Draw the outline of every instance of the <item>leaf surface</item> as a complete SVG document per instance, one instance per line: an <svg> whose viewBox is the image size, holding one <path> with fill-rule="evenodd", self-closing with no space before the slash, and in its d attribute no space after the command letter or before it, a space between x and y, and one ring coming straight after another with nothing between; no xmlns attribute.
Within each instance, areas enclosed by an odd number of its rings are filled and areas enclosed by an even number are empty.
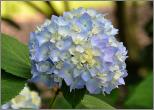
<svg viewBox="0 0 154 110"><path fill-rule="evenodd" d="M3 71L2 70L1 85L1 104L5 104L6 103L16 96L16 94L17 96L22 89L23 89L26 82L26 79L17 77L8 73L7 73Z"/></svg>
<svg viewBox="0 0 154 110"><path fill-rule="evenodd" d="M79 105L76 107L79 108L93 109L114 109L114 107L113 107L107 103L101 100L100 99L90 95L85 95L83 99Z"/></svg>
<svg viewBox="0 0 154 110"><path fill-rule="evenodd" d="M143 108L152 108L153 104L153 97L152 99L153 95L153 76L151 73L147 78L136 87L134 91L129 97L125 104L128 108L131 108L133 107L140 108L138 107Z"/></svg>
<svg viewBox="0 0 154 110"><path fill-rule="evenodd" d="M2 47L1 54L2 52L1 60L2 58L1 63L1 68L5 70L7 72L19 77L24 78L30 78L31 76L30 71L31 67L29 58L29 54L28 47L25 45L21 43L17 40L16 39L5 34L1 34L1 41Z"/></svg>
<svg viewBox="0 0 154 110"><path fill-rule="evenodd" d="M86 88L80 89L73 89L70 93L70 87L68 87L64 81L63 81L61 89L63 93L64 98L67 100L72 107L73 108L77 107L75 106L78 105L83 98L85 94L86 90Z"/></svg>

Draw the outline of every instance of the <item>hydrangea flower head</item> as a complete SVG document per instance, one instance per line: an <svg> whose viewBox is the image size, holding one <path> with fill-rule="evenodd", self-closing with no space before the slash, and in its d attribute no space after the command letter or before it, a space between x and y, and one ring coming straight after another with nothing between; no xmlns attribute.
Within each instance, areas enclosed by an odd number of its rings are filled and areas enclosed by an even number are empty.
<svg viewBox="0 0 154 110"><path fill-rule="evenodd" d="M39 108L41 104L41 99L38 94L37 92L33 91L30 90L28 86L25 86L23 90L19 93L20 94L10 100L11 101L7 103L3 105L2 104L2 108L3 110L14 109L24 109L22 108L29 109L39 109Z"/></svg>
<svg viewBox="0 0 154 110"><path fill-rule="evenodd" d="M55 84L61 86L62 79L70 87L70 91L73 89L78 89L86 87L89 92L94 94L101 93L110 93L111 90L115 88L119 85L125 84L123 78L127 76L125 60L127 57L127 51L122 42L118 42L115 37L118 31L118 30L114 28L110 21L105 18L105 15L99 13L93 9L78 8L73 10L69 12L65 12L63 15L58 17L53 15L51 20L48 20L34 32L31 33L29 42L30 56L32 63L32 75L33 73L32 81L36 82L39 81L43 82L47 85L51 87Z"/></svg>

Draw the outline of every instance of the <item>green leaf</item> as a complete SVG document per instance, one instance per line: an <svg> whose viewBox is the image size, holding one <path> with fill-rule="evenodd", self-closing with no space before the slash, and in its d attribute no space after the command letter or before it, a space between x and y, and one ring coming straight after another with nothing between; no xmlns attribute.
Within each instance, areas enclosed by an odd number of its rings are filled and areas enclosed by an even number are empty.
<svg viewBox="0 0 154 110"><path fill-rule="evenodd" d="M79 105L76 107L79 108L93 109L113 109L115 108L105 102L101 100L100 99L90 95L85 95L83 99Z"/></svg>
<svg viewBox="0 0 154 110"><path fill-rule="evenodd" d="M70 93L70 87L68 87L64 81L63 81L62 85L61 90L63 93L64 98L67 100L72 107L73 108L77 107L75 106L78 105L83 98L85 94L86 90L86 88L80 89L73 89Z"/></svg>
<svg viewBox="0 0 154 110"><path fill-rule="evenodd" d="M152 108L153 104L153 97L152 99L153 95L153 76L152 74L150 75L142 82L135 88L134 93L131 94L125 104L128 108Z"/></svg>
<svg viewBox="0 0 154 110"><path fill-rule="evenodd" d="M1 61L2 66L1 68L5 70L7 72L19 77L24 78L29 78L31 77L30 70L30 64L28 48L27 46L21 43L14 38L9 36L5 34L1 34L2 46L2 51L1 49L2 57L1 55L2 63Z"/></svg>
<svg viewBox="0 0 154 110"><path fill-rule="evenodd" d="M120 89L116 89L112 90L110 94L104 94L106 95L102 94L94 94L91 96L94 96L104 101L113 106L114 106L117 100L118 100L119 90Z"/></svg>
<svg viewBox="0 0 154 110"><path fill-rule="evenodd" d="M56 98L52 106L53 109L71 109L72 107L71 106L66 100L63 96L64 95L59 94Z"/></svg>
<svg viewBox="0 0 154 110"><path fill-rule="evenodd" d="M8 73L7 73L3 71L2 73L1 82L1 104L5 104L6 103L17 95L18 95L21 90L23 89L26 82L26 79L17 77Z"/></svg>

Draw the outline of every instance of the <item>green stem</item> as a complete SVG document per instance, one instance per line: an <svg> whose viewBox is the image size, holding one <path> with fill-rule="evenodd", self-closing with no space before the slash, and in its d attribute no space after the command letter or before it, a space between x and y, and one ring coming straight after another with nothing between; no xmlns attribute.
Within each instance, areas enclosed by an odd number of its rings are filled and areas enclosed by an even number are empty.
<svg viewBox="0 0 154 110"><path fill-rule="evenodd" d="M52 100L51 101L49 106L51 107L49 108L52 108L54 101L55 103L56 98L58 95L60 91L60 89L58 89L55 94Z"/></svg>

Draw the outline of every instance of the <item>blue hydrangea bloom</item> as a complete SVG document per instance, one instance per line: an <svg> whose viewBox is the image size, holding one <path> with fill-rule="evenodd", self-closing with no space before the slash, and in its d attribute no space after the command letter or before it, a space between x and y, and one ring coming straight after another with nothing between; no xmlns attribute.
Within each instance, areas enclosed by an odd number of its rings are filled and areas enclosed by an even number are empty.
<svg viewBox="0 0 154 110"><path fill-rule="evenodd" d="M36 29L36 31L31 33L29 43L30 56L32 64L32 76L31 80L35 82L39 81L44 83L50 87L57 85L61 86L62 80L64 80L66 84L70 87L70 91L73 89L78 89L86 87L89 92L94 94L103 93L110 93L112 89L113 89L121 85L125 84L124 79L127 75L125 60L127 57L127 51L122 42L118 42L115 37L118 31L118 30L114 28L110 21L105 18L105 15L99 13L93 9L78 8L73 10L69 12L65 12L62 16L58 17L53 15L51 20L47 20L44 24Z"/></svg>

